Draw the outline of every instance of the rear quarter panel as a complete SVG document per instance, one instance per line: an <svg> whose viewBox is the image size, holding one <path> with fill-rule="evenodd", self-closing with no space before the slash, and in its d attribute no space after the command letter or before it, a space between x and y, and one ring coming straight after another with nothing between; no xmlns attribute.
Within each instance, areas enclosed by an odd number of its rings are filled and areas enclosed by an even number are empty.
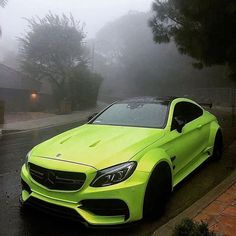
<svg viewBox="0 0 236 236"><path fill-rule="evenodd" d="M214 143L217 131L220 130L221 130L221 128L216 117L212 114L210 112L206 111L207 115L208 116L210 120L209 125L210 134L209 135L208 145L210 148L211 155L213 153Z"/></svg>

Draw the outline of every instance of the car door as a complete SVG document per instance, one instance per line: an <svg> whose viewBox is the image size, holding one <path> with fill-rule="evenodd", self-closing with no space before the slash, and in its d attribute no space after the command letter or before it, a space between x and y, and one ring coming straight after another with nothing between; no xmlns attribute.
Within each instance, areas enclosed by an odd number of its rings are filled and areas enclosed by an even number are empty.
<svg viewBox="0 0 236 236"><path fill-rule="evenodd" d="M175 155L173 159L172 159L174 167L174 173L175 179L181 181L182 177L188 172L188 168L191 168L191 166L197 158L199 158L206 148L209 133L206 128L204 124L203 109L193 103L185 101L179 102L175 105L172 119L171 130L172 143L174 150ZM185 124L181 132L177 132L175 118L180 117L185 120Z"/></svg>

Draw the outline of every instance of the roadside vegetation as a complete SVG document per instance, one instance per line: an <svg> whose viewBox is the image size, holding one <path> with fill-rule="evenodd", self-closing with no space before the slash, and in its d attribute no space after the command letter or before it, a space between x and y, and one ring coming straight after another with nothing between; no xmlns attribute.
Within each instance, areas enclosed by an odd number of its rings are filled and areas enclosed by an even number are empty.
<svg viewBox="0 0 236 236"><path fill-rule="evenodd" d="M207 223L203 222L197 223L199 222L194 222L194 221L188 218L184 219L183 219L180 224L176 225L175 228L172 233L172 236L216 236L218 235L214 232L209 230L208 225Z"/></svg>
<svg viewBox="0 0 236 236"><path fill-rule="evenodd" d="M96 104L99 88L102 80L101 76L91 71L89 66L90 64L88 50L86 46L85 39L86 36L84 32L83 25L72 16L61 15L61 16L53 14L51 12L42 18L37 17L29 19L26 19L28 23L28 30L25 36L20 38L20 47L21 69L24 72L34 79L41 81L45 80L50 82L58 108L62 102L68 102L72 105L72 109L92 107Z"/></svg>
<svg viewBox="0 0 236 236"><path fill-rule="evenodd" d="M6 5L8 1L9 0L0 0L0 7L4 8ZM2 33L1 27L0 28L0 37Z"/></svg>
<svg viewBox="0 0 236 236"><path fill-rule="evenodd" d="M8 1L9 0L0 0L0 5L1 7L5 7Z"/></svg>
<svg viewBox="0 0 236 236"><path fill-rule="evenodd" d="M235 45L236 37L236 20L235 16L236 12L236 2L232 0L225 1L217 0L212 1L210 0L203 1L199 0L192 1L184 0L165 0L167 1L154 0L152 7L154 15L149 22L153 32L153 38L156 43L170 43L174 41L180 53L191 57L195 60L193 64L196 68L202 69L204 67L209 67L215 65L223 65L228 67L228 76L235 79L236 77L236 49Z"/></svg>
<svg viewBox="0 0 236 236"><path fill-rule="evenodd" d="M152 13L139 12L135 11L127 14L105 25L97 34L94 40L95 46L95 68L104 78L101 94L110 97L127 97L144 95L162 96L174 94L176 96L183 95L189 92L194 88L205 88L229 86L232 82L226 75L227 71L225 65L216 65L209 68L204 68L200 70L192 66L194 59L187 54L180 54L175 43L172 39L167 43L157 44L153 40L152 28L148 27L148 22L152 17Z"/></svg>

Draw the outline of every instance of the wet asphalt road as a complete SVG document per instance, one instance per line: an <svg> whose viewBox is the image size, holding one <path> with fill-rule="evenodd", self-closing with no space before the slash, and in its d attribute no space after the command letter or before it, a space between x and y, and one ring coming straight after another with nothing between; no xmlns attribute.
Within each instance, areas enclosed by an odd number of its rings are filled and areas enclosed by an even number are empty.
<svg viewBox="0 0 236 236"><path fill-rule="evenodd" d="M32 211L25 213L20 212L19 196L20 194L20 168L24 162L24 158L27 152L35 145L57 134L81 124L73 124L24 133L3 136L0 142L0 236L16 235L18 236L25 235L44 236L81 235L150 235L157 228L169 220L188 207L194 202L203 196L224 179L233 171L236 166L234 155L227 151L227 146L236 138L234 134L236 134L235 130L229 129L224 130L226 138L226 150L222 160L215 162L209 161L197 170L179 186L175 190L168 204L166 211L162 217L151 222L147 222L141 221L129 226L120 228L87 228L81 224L60 219Z"/></svg>

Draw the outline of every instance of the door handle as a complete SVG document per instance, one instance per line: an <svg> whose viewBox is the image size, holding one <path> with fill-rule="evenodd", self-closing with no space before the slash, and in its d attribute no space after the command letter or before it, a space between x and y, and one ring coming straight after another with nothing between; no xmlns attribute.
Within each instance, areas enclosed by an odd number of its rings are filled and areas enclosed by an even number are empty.
<svg viewBox="0 0 236 236"><path fill-rule="evenodd" d="M200 124L196 127L199 129L203 126Z"/></svg>

